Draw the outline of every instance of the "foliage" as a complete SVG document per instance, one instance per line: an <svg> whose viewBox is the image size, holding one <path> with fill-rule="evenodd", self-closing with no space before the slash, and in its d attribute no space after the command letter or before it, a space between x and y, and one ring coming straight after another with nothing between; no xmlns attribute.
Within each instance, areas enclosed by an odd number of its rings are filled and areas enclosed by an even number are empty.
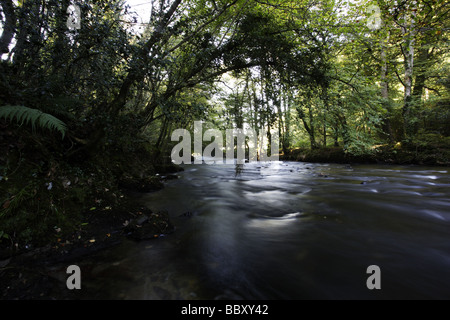
<svg viewBox="0 0 450 320"><path fill-rule="evenodd" d="M11 121L15 119L20 126L24 124L31 124L34 133L37 124L39 128L59 131L64 139L67 129L66 124L52 115L44 113L40 110L29 108L22 106L2 106L0 109L0 118L4 118Z"/></svg>

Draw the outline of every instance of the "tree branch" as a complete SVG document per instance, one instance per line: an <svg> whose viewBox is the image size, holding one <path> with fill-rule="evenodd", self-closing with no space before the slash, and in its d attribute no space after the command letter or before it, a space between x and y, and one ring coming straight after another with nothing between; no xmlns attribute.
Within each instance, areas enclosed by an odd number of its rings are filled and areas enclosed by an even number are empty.
<svg viewBox="0 0 450 320"><path fill-rule="evenodd" d="M118 94L110 105L109 109L113 115L117 115L126 103L126 99L131 87L134 83L138 81L142 81L145 76L145 72L141 71L143 70L137 66L132 66L127 76L123 82ZM175 0L168 11L164 15L149 40L145 43L141 52L137 57L137 59L144 59L144 61L147 61L149 53L154 45L160 40L163 34L164 30L168 25L170 20L178 7L181 3L182 0Z"/></svg>
<svg viewBox="0 0 450 320"><path fill-rule="evenodd" d="M432 88L429 87L425 85L423 87L431 91L436 92L437 95L440 96L442 95L440 93L439 90Z"/></svg>

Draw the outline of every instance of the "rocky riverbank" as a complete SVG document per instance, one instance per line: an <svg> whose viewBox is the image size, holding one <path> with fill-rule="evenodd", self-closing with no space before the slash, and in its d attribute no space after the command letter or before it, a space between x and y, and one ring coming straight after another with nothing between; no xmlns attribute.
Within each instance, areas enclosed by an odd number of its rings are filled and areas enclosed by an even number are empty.
<svg viewBox="0 0 450 320"><path fill-rule="evenodd" d="M401 143L391 146L381 146L369 152L358 154L352 154L348 153L341 147L332 147L312 149L293 149L280 156L280 160L289 161L297 161L317 163L366 163L387 164L410 165L450 166L450 139L447 140L437 145L422 145L410 143Z"/></svg>

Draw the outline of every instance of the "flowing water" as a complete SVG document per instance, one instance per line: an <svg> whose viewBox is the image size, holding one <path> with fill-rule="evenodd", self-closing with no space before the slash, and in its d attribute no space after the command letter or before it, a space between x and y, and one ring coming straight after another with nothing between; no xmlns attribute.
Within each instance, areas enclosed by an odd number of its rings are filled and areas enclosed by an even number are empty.
<svg viewBox="0 0 450 320"><path fill-rule="evenodd" d="M107 250L80 264L83 274L83 297L117 299L403 299L426 298L450 299L450 176L448 168L401 166L316 164L289 162L247 163L237 176L233 165L186 165L184 172L179 173L179 179L168 181L165 189L143 196L146 202L153 211L167 208L177 229L174 233L158 239L142 242L126 241L118 247ZM371 265L379 266L381 273L381 290L369 290L365 284L369 276L366 269Z"/></svg>

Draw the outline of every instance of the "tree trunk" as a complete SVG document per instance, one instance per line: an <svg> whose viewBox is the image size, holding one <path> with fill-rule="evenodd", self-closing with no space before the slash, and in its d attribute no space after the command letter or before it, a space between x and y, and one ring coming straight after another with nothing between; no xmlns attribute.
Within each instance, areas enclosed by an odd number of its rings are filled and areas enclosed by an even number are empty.
<svg viewBox="0 0 450 320"><path fill-rule="evenodd" d="M9 52L9 46L14 36L15 32L16 25L17 19L15 12L14 6L12 0L0 0L1 7L5 16L5 23L4 28L2 34L0 38L0 58L1 55Z"/></svg>
<svg viewBox="0 0 450 320"><path fill-rule="evenodd" d="M123 82L120 90L118 94L112 102L109 107L110 111L112 111L112 115L116 116L126 103L128 95L133 84L139 81L143 81L145 74L141 69L137 63L136 67L132 68ZM154 45L160 41L168 25L170 20L175 13L182 0L175 0L168 11L163 15L158 25L150 38L144 45L140 54L138 54L136 59L143 59L144 61L148 61L150 53Z"/></svg>
<svg viewBox="0 0 450 320"><path fill-rule="evenodd" d="M411 114L412 102L412 91L413 73L414 61L415 27L415 11L412 11L410 18L409 26L407 27L406 25L402 27L403 34L405 37L405 46L403 50L404 62L405 67L404 88L404 105L402 110L404 123L404 132L407 138L412 134Z"/></svg>
<svg viewBox="0 0 450 320"><path fill-rule="evenodd" d="M384 109L388 112L383 122L383 130L388 136L389 141L392 145L394 143L394 139L391 124L390 118L392 114L392 108L389 99L389 91L387 73L388 75L387 51L387 47L386 45L389 41L390 36L390 32L388 31L387 39L381 41L381 76L380 74L381 82L381 92L382 102Z"/></svg>
<svg viewBox="0 0 450 320"><path fill-rule="evenodd" d="M418 55L418 61L416 61L416 73L413 91L412 92L413 102L420 103L423 94L423 90L425 85L426 75L426 63L429 57L429 49L425 47L420 47Z"/></svg>
<svg viewBox="0 0 450 320"><path fill-rule="evenodd" d="M168 119L166 118L163 119L163 124L161 130L160 129L160 134L156 143L156 148L159 149L160 149L163 141L164 136L165 138L166 133L169 123Z"/></svg>
<svg viewBox="0 0 450 320"><path fill-rule="evenodd" d="M334 129L334 147L339 147L339 130L337 126Z"/></svg>
<svg viewBox="0 0 450 320"><path fill-rule="evenodd" d="M308 106L309 112L309 125L307 121L305 114L303 110L299 108L298 110L299 118L302 120L304 127L308 134L310 139L310 145L311 149L316 149L317 145L315 139L315 130L313 120L312 109Z"/></svg>
<svg viewBox="0 0 450 320"><path fill-rule="evenodd" d="M420 47L418 55L418 61L416 61L416 74L412 93L412 97L411 101L412 103L420 108L422 105L422 97L425 85L426 75L426 64L429 57L429 50L425 47ZM416 124L411 124L411 133L416 134L418 130L418 123L414 123Z"/></svg>
<svg viewBox="0 0 450 320"><path fill-rule="evenodd" d="M284 116L282 104L284 103L281 94L282 96L281 89L280 91L280 98L275 104L277 109L278 117L278 131L279 137L282 147L283 152L286 153L287 150L286 145L286 133L285 129Z"/></svg>
<svg viewBox="0 0 450 320"><path fill-rule="evenodd" d="M290 94L288 91L287 95L285 91L285 112L284 110L285 116L285 134L286 148L286 152L287 150L288 152L291 147L291 138L290 131L291 107L291 103Z"/></svg>
<svg viewBox="0 0 450 320"><path fill-rule="evenodd" d="M336 116L337 117L339 122L342 129L342 136L344 145L344 149L349 147L348 146L350 145L351 141L348 125L346 119L345 114L338 113Z"/></svg>
<svg viewBox="0 0 450 320"><path fill-rule="evenodd" d="M326 147L327 145L327 114L329 110L328 94L328 90L327 87L324 87L323 90L323 101L324 105L323 120L322 132L323 136L323 147Z"/></svg>
<svg viewBox="0 0 450 320"><path fill-rule="evenodd" d="M145 77L145 73L143 69L138 67L138 62L131 67L120 88L119 92L111 103L104 106L105 112L115 118L126 104L128 96L132 87L136 82L143 81ZM175 0L168 11L164 14L161 13L162 17L149 40L144 45L141 51L136 56L136 60L143 59L143 61L148 61L150 53L154 45L160 41L172 17L175 13L182 0ZM95 125L96 129L86 147L89 150L95 150L102 140L105 134L103 122L101 118Z"/></svg>
<svg viewBox="0 0 450 320"><path fill-rule="evenodd" d="M317 144L315 138L315 127L313 117L312 109L309 105L308 109L309 109L310 128L309 132L310 138L311 149L315 149L317 148Z"/></svg>

